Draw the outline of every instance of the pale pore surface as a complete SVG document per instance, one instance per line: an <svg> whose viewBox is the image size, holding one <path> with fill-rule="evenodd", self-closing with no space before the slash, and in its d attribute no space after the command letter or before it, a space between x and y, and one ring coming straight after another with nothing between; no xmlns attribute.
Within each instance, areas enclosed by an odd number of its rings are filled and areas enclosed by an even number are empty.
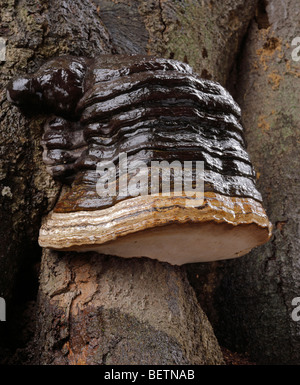
<svg viewBox="0 0 300 385"><path fill-rule="evenodd" d="M142 196L125 200L112 207L102 210L65 213L50 213L45 219L41 228L39 242L41 246L60 250L89 251L96 251L102 254L114 255L122 257L147 257L178 265L195 262L211 261L238 257L245 254L255 247L268 241L271 234L271 225L260 203L250 198L234 198L212 193L205 193L203 205L192 207L190 198L182 197Z"/></svg>
<svg viewBox="0 0 300 385"><path fill-rule="evenodd" d="M252 248L264 243L268 233L267 230L263 231L256 225L246 225L239 227L227 224L205 223L197 225L169 225L158 228L147 230L120 238L115 241L109 242L102 245L92 247L91 249L87 248L86 251L93 250L103 254L114 255L127 258L144 256L177 265L188 263L214 261L218 260L235 258L243 255L249 252Z"/></svg>

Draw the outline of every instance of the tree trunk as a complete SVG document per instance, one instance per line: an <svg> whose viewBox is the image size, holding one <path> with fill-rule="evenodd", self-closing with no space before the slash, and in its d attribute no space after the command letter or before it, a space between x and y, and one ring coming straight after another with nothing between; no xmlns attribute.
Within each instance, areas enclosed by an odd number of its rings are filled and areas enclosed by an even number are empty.
<svg viewBox="0 0 300 385"><path fill-rule="evenodd" d="M1 9L1 33L7 40L7 56L1 74L1 131L3 147L1 177L3 206L1 271L3 275L1 282L1 295L9 299L17 282L16 298L21 301L34 298L23 288L32 278L27 267L20 282L18 276L24 266L31 266L39 260L40 250L37 246L37 236L41 218L54 206L61 188L46 174L39 145L44 117L26 118L6 101L5 86L10 78L21 73L32 72L48 58L67 53L76 55L93 56L105 53L148 53L189 62L202 76L222 81L227 76L254 9L253 4L247 5L245 0L227 1L215 10L205 2L185 1L177 4L172 1L131 1L114 2L67 0L22 1L5 0ZM187 281L183 269L145 259L127 260L93 254L60 253L44 250L42 259L39 292L36 310L36 335L27 357L17 356L14 360L39 363L167 363L218 364L223 363L222 355L212 330ZM215 23L222 14L222 19L216 28ZM132 33L133 26L141 33ZM219 51L223 53L223 59L219 60ZM101 18L107 22L105 27Z"/></svg>
<svg viewBox="0 0 300 385"><path fill-rule="evenodd" d="M220 350L207 318L198 305L195 295L181 268L145 258L127 259L100 255L95 253L57 253L44 249L42 264L39 295L35 363L42 364L152 364L221 364L223 360Z"/></svg>
<svg viewBox="0 0 300 385"><path fill-rule="evenodd" d="M109 41L109 37L95 9L88 0L59 2L52 0L37 1L31 0L1 0L0 15L0 35L6 42L6 61L0 63L0 140L1 146L0 169L0 276L0 296L7 301L7 323L0 323L0 338L2 350L5 355L10 354L4 348L14 349L24 345L28 337L27 333L20 330L24 325L22 319L27 317L23 313L36 297L38 264L41 256L41 250L38 246L37 239L42 216L51 209L57 198L61 187L46 173L42 158L42 153L40 145L43 117L30 119L25 117L6 100L6 84L12 77L36 70L42 62L53 56L65 53L77 55L92 55L111 52L112 48ZM32 333L31 327L28 334Z"/></svg>
<svg viewBox="0 0 300 385"><path fill-rule="evenodd" d="M293 61L292 52L296 47L291 46L292 40L299 35L299 0L270 1L261 1L255 18L252 22L236 65L235 82L231 77L231 84L235 84L235 96L242 109L248 150L257 173L257 185L262 194L268 215L274 226L273 238L269 243L252 251L249 255L237 260L198 266L196 271L194 265L190 270L190 277L197 292L199 300L213 325L217 336L223 345L235 350L249 352L255 361L266 364L300 364L300 325L292 319L292 299L299 296L300 277L299 262L300 241L299 236L299 160L300 143L299 94L299 62Z"/></svg>
<svg viewBox="0 0 300 385"><path fill-rule="evenodd" d="M299 63L291 60L291 41L297 34L299 6L296 0L252 0L199 1L145 0L40 0L2 0L0 12L1 19L0 36L7 39L6 61L0 64L0 140L1 144L0 175L1 220L0 225L0 297L7 299L7 322L0 323L1 348L23 348L32 335L32 321L27 313L36 314L36 335L28 349L19 350L12 362L80 364L85 363L107 364L120 363L223 363L222 355L209 323L198 304L185 276L184 269L146 259L126 260L94 254L58 253L44 249L42 258L38 299L35 313L31 311L37 290L36 265L40 261L42 250L36 245L41 219L57 201L61 188L47 173L43 164L40 142L44 117L33 118L25 117L6 100L5 85L13 76L34 71L48 58L67 53L92 57L104 53L146 53L187 62L203 77L219 81L233 92L242 109L248 149L258 174L258 184L271 220L275 225L273 238L270 243L237 260L188 266L189 276L201 305L207 313L220 342L227 347L250 353L255 360L266 363L299 363L299 325L291 319L291 300L299 295L298 232L299 214L295 209L299 194L299 120L297 92ZM21 327L25 328L12 343L12 335Z"/></svg>

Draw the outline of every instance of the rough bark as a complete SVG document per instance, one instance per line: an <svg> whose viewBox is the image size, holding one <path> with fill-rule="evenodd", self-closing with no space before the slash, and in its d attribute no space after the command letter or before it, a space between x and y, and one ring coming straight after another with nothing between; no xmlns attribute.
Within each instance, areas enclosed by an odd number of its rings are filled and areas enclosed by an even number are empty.
<svg viewBox="0 0 300 385"><path fill-rule="evenodd" d="M41 253L37 240L41 217L54 205L61 187L48 176L42 161L42 151L40 145L43 117L34 118L26 117L6 100L6 84L14 76L33 71L45 60L58 54L69 53L76 55L89 55L112 52L108 34L102 24L95 7L92 7L89 1L66 1L58 3L52 0L43 1L23 0L17 2L13 0L1 0L0 15L0 36L6 39L6 62L0 62L1 71L0 76L0 185L0 275L0 294L7 302L7 322L0 325L1 345L13 348L24 344L28 336L18 330L25 325L21 321L26 303L35 299L37 286L37 274Z"/></svg>
<svg viewBox="0 0 300 385"><path fill-rule="evenodd" d="M37 325L35 341L26 351L18 351L12 362L59 363L211 363L218 364L223 363L223 358L211 327L198 304L182 270L150 260L122 260L115 258L104 258L98 255L59 254L45 250L43 256L38 300L36 308ZM92 56L103 53L131 52L124 42L111 39L101 20L101 8L87 0L66 0L20 1L4 0L1 9L1 33L7 40L7 61L2 64L1 81L1 127L2 159L1 178L2 185L1 240L1 297L11 298L23 266L32 266L35 261L39 261L41 251L37 245L37 237L41 219L51 208L59 196L60 188L46 173L42 161L40 143L43 115L36 118L24 116L6 101L5 87L9 79L17 74L31 72L48 58L65 53L77 55ZM154 5L156 21L151 21L150 25L161 25L161 4L155 1ZM18 286L12 305L26 297L26 288ZM137 46L137 52L149 51L149 42L144 41ZM25 271L21 285L27 285L32 276ZM4 333L11 337L10 330L12 323L6 322ZM147 9L149 2L140 2L140 7ZM148 19L141 16L147 32ZM164 56L158 49L151 52Z"/></svg>
<svg viewBox="0 0 300 385"><path fill-rule="evenodd" d="M15 287L19 301L32 298L24 288L33 278L31 268L40 257L41 252L36 243L41 217L52 207L61 189L46 173L41 161L40 139L43 116L36 119L25 117L6 102L4 88L8 80L16 74L33 71L47 58L63 53L91 56L101 53L148 53L189 62L203 77L219 81L233 91L242 108L249 153L258 172L258 186L275 229L272 242L237 260L188 267L189 276L222 344L240 351L248 351L260 363L299 363L299 325L291 320L291 299L299 295L298 231L299 215L296 209L299 198L299 129L297 89L299 85L299 64L291 61L291 41L298 33L299 6L297 0L270 0L265 9L266 1L229 0L223 1L120 0L111 2L102 0L63 1L3 0L1 4L1 36L8 38L7 61L1 64L0 124L1 148L0 190L1 194L0 296L11 298ZM134 362L155 362L221 362L218 347L211 330L188 285L182 270L147 260L126 261L89 254L85 256L57 254L45 250L43 258L39 296L35 352L40 355L40 363L75 363L86 362L127 363L126 356ZM138 291L148 289L156 278L160 280L150 299ZM156 310L161 300L171 319L169 324ZM180 319L188 325L179 332L175 330ZM200 345L187 346L188 338L200 340ZM151 272L146 279L141 277L144 269ZM140 342L143 337L146 347L143 351ZM174 299L174 290L181 294ZM29 358L21 356L18 361ZM176 355L169 354L172 348ZM206 349L204 341L210 343Z"/></svg>
<svg viewBox="0 0 300 385"><path fill-rule="evenodd" d="M259 11L252 23L236 66L235 79L235 95L242 108L248 148L252 161L257 171L258 184L270 219L275 226L272 241L256 249L247 256L238 260L199 266L196 270L190 270L190 277L197 291L199 300L209 317L222 344L239 351L248 351L257 362L268 364L300 364L300 334L299 323L293 321L291 315L293 308L291 304L292 299L299 296L300 275L299 264L299 146L300 126L299 111L299 62L292 61L292 40L299 35L299 2L295 0L286 0L282 1L270 0L264 10L264 2L260 3Z"/></svg>
<svg viewBox="0 0 300 385"><path fill-rule="evenodd" d="M110 33L117 52L121 53L125 51L135 53L138 46L141 53L155 54L167 58L179 60L190 64L202 77L218 81L225 85L237 55L243 38L251 20L255 14L257 0L227 0L223 1L205 0L201 1L195 0L185 0L181 1L165 0L119 0L115 1L103 0L93 0L99 7L102 19ZM129 37L124 43L124 35Z"/></svg>
<svg viewBox="0 0 300 385"><path fill-rule="evenodd" d="M36 357L39 364L184 364L219 364L224 361L208 320L198 305L195 295L188 282L182 269L150 259L134 259L128 260L91 253L57 253L45 250L43 256L40 282L37 345Z"/></svg>

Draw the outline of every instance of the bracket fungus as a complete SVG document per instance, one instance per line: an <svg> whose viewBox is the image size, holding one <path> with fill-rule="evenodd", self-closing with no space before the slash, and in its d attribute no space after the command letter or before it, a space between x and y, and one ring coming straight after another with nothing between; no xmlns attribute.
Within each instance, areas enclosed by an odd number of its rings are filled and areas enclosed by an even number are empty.
<svg viewBox="0 0 300 385"><path fill-rule="evenodd" d="M8 99L21 108L48 115L42 140L44 161L50 174L56 179L68 186L53 210L43 221L39 237L40 246L60 250L91 251L124 257L148 257L179 265L187 263L234 258L248 253L251 249L268 241L271 235L271 226L262 204L262 198L255 185L255 174L245 147L240 109L228 92L217 83L199 78L188 65L177 61L137 55L105 55L92 59L64 56L50 60L34 74L14 80L8 85ZM204 194L202 204L188 204L192 200L188 194L175 194L167 196L160 191L156 194L129 194L127 190L121 194L100 196L97 191L97 163L106 161L118 165L120 154L126 154L128 165L126 180L132 175L133 166L142 162L149 167L151 162L194 161L204 161ZM122 175L119 170L116 174L118 189Z"/></svg>

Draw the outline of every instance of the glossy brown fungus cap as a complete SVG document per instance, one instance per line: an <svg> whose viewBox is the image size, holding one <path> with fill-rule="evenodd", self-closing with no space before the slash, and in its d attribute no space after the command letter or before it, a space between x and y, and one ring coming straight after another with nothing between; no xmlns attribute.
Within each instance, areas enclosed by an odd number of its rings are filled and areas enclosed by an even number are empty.
<svg viewBox="0 0 300 385"><path fill-rule="evenodd" d="M45 124L42 144L44 149L43 158L49 172L54 178L69 186L61 196L53 211L44 219L40 232L39 242L41 246L59 250L96 251L100 253L125 257L148 257L179 265L193 262L210 261L237 257L245 254L255 247L268 241L271 235L271 225L263 208L261 196L255 186L255 174L245 147L242 126L240 122L240 109L226 90L217 83L199 78L188 65L176 61L144 56L105 55L94 59L63 57L51 60L32 75L12 81L8 87L8 98L17 105L34 108L48 114L49 118ZM132 170L137 162L141 161L150 166L151 162L204 161L204 200L199 204L191 204L191 198L183 194L179 196L150 195L133 196L128 193L115 196L99 196L96 187L98 178L97 163L105 161L118 165L120 154L127 154L128 170Z"/></svg>

